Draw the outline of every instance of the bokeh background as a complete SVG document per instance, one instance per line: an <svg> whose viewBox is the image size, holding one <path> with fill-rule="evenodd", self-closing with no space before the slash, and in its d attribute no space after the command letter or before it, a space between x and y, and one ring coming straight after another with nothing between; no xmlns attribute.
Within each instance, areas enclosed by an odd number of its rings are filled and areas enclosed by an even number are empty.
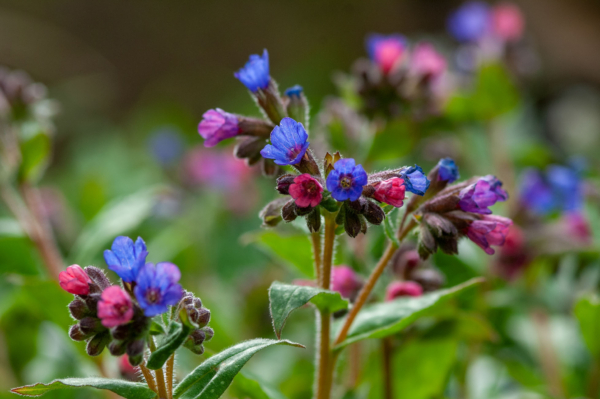
<svg viewBox="0 0 600 399"><path fill-rule="evenodd" d="M267 288L274 279L285 281L304 276L289 264L299 262L311 273L309 241L274 255L273 248L284 248L290 241L278 241L275 234L257 236L260 225L258 210L275 195L270 181L230 159L230 149L204 150L196 127L206 109L218 107L241 114L259 115L245 88L232 76L250 54L269 49L272 74L283 88L301 83L311 103L313 120L328 95L335 94L334 72L349 70L354 60L365 55L364 38L370 32L401 32L412 39L431 38L449 49L454 43L445 33L446 16L460 1L254 1L151 1L0 0L0 63L12 69L21 69L46 86L56 111L52 162L40 185L58 242L69 264L105 266L101 255L116 235L142 236L149 245L150 261L173 260L182 270L184 287L196 293L211 310L215 337L207 347L209 354L244 339L273 336L268 311ZM550 158L566 160L579 154L587 158L589 170L597 169L600 130L600 4L596 0L518 0L527 22L527 44L533 49L532 62L541 68L526 85L527 117L517 119L516 136L534 137L542 145L529 147L517 160L523 165L544 166ZM61 377L98 373L97 361L108 375L119 375L115 359L90 359L84 355L83 344L71 342L65 334L71 321L65 309L70 297L49 280L34 247L9 221L5 210L0 236L0 397L13 397L6 391L14 386ZM255 357L248 370L278 386L291 398L308 398L312 381L312 312L302 309L286 327L288 338L307 344L309 350L273 349ZM496 372L506 366L485 358L474 393L487 381L498 385ZM560 325L566 352L582 350L573 320ZM467 134L459 139L461 154L481 151ZM400 162L435 163L424 159L421 146L403 157ZM96 392L77 393L64 391L47 397L78 398L101 396ZM178 361L182 370L193 368L200 360L184 353ZM568 357L573 374L583 365ZM381 247L384 237L378 232L373 252ZM524 385L510 376L502 384ZM452 286L465 278L447 275ZM339 261L345 261L343 247L338 254Z"/></svg>

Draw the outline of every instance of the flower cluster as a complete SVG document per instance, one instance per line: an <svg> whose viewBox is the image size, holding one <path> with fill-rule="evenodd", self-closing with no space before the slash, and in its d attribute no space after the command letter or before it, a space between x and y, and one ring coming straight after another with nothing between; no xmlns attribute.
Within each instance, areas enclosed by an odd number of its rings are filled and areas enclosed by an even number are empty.
<svg viewBox="0 0 600 399"><path fill-rule="evenodd" d="M448 19L447 24L448 30L455 39L462 42L478 42L490 37L503 41L510 42L520 39L523 33L524 27L524 19L519 9L515 5L507 3L501 3L492 7L483 2L477 1L471 1L464 4L452 13Z"/></svg>
<svg viewBox="0 0 600 399"><path fill-rule="evenodd" d="M193 352L199 353L203 341L212 337L212 330L206 326L210 318L210 311L202 308L200 300L185 293L178 281L182 275L175 264L164 262L156 264L146 263L148 253L145 242L139 237L135 242L127 237L120 236L115 239L110 250L105 251L104 256L110 270L114 271L122 280L123 286L113 285L101 269L91 266L82 269L79 265L71 265L59 275L60 287L76 296L69 306L70 314L79 322L70 328L69 336L76 341L87 340L87 353L92 356L98 356L107 345L110 352L117 357L127 353L131 365L139 365L142 361L153 317L166 313L174 306L185 307L190 319L199 326L190 335L194 345L188 345ZM199 340L196 330L201 330L203 338ZM186 309L191 304L195 309Z"/></svg>

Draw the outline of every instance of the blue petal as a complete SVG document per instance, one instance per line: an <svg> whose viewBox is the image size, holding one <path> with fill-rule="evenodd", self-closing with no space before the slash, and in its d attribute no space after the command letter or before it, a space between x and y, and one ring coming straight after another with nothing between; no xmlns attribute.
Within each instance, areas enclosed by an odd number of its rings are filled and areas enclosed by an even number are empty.
<svg viewBox="0 0 600 399"><path fill-rule="evenodd" d="M285 90L285 95L289 97L300 97L300 96L303 92L303 87L299 85L295 85Z"/></svg>
<svg viewBox="0 0 600 399"><path fill-rule="evenodd" d="M339 172L343 174L351 174L355 166L355 160L351 158L345 158L337 161L334 165L334 169Z"/></svg>
<svg viewBox="0 0 600 399"><path fill-rule="evenodd" d="M347 200L349 197L349 191L344 189L343 188L338 186L331 190L331 196L336 200L341 202Z"/></svg>
<svg viewBox="0 0 600 399"><path fill-rule="evenodd" d="M340 174L341 173L336 170L332 170L329 174L326 181L326 186L328 191L332 192L340 188Z"/></svg>
<svg viewBox="0 0 600 399"><path fill-rule="evenodd" d="M362 191L362 186L366 185L368 181L368 176L363 167L360 163L359 165L358 165L354 168L353 172L354 182L356 185L360 185Z"/></svg>
<svg viewBox="0 0 600 399"><path fill-rule="evenodd" d="M356 185L355 183L348 191L348 197L351 201L355 201L359 199L362 194L363 188L361 185Z"/></svg>

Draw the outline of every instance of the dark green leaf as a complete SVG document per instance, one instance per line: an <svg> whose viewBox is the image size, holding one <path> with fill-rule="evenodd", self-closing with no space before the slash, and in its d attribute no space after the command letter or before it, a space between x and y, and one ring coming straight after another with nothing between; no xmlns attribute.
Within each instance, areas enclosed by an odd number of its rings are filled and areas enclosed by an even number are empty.
<svg viewBox="0 0 600 399"><path fill-rule="evenodd" d="M284 284L276 281L272 283L269 291L270 307L274 330L277 337L281 338L281 332L290 313L302 306L310 302L323 311L335 312L344 309L348 308L348 302L341 297L340 293L319 288Z"/></svg>
<svg viewBox="0 0 600 399"><path fill-rule="evenodd" d="M395 210L399 208L395 208L389 212L384 220L384 230L386 235L391 241L395 243L397 247L400 247L400 243L397 236L397 228L396 223L397 213Z"/></svg>
<svg viewBox="0 0 600 399"><path fill-rule="evenodd" d="M600 300L597 295L589 294L579 299L575 306L574 311L575 315L579 322L581 333L586 344L593 356L600 356Z"/></svg>
<svg viewBox="0 0 600 399"><path fill-rule="evenodd" d="M150 327L149 331L151 335L158 335L165 334L166 332L162 324L158 323L157 321L153 320L150 326Z"/></svg>
<svg viewBox="0 0 600 399"><path fill-rule="evenodd" d="M393 301L366 306L360 311L350 329L347 338L335 349L339 349L351 343L368 338L382 338L397 333L408 326L422 316L429 315L443 308L444 302L482 282L482 279L473 279L455 287L426 294L420 297L400 298ZM343 319L337 324L339 328Z"/></svg>
<svg viewBox="0 0 600 399"><path fill-rule="evenodd" d="M193 328L192 324L185 317L185 321L182 317L182 323L174 322L170 322L168 334L161 343L159 347L149 356L147 363L147 368L155 370L161 368L172 354L183 344ZM187 316L187 314L183 308L180 313Z"/></svg>
<svg viewBox="0 0 600 399"><path fill-rule="evenodd" d="M220 397L231 383L233 379L249 359L257 352L268 347L275 345L287 345L299 347L303 347L302 345L285 340L254 339L249 341L243 342L227 349L206 360L183 379L174 389L174 398L191 399L216 399Z"/></svg>
<svg viewBox="0 0 600 399"><path fill-rule="evenodd" d="M58 379L50 383L46 384L39 383L12 389L11 391L20 395L33 397L40 396L50 391L60 389L70 389L86 387L109 390L127 399L150 399L155 398L156 393L148 388L145 384L113 379L91 377L89 378L72 378Z"/></svg>

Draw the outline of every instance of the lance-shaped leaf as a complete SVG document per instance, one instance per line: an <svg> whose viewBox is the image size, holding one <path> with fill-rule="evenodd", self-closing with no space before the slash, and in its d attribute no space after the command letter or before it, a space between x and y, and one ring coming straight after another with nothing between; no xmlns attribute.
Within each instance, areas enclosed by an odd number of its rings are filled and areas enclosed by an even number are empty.
<svg viewBox="0 0 600 399"><path fill-rule="evenodd" d="M150 369L156 370L162 367L168 359L185 341L193 329L198 327L189 318L185 309L181 309L179 316L180 316L181 323L172 321L169 325L169 330L167 335L160 345L149 357L146 366Z"/></svg>
<svg viewBox="0 0 600 399"><path fill-rule="evenodd" d="M47 384L39 383L12 389L11 391L23 396L36 397L41 396L47 392L60 389L74 389L88 387L107 390L111 391L124 398L129 399L152 399L156 397L156 393L148 388L145 384L122 380L90 377L91 378L72 378L58 379Z"/></svg>
<svg viewBox="0 0 600 399"><path fill-rule="evenodd" d="M237 397L241 397L251 399L287 399L278 389L265 382L260 380L261 379L249 373L242 372L236 376L231 388L233 393Z"/></svg>
<svg viewBox="0 0 600 399"><path fill-rule="evenodd" d="M579 322L581 333L586 344L593 356L600 356L600 343L599 339L600 333L600 299L597 295L589 294L579 299L575 305L574 309L574 313Z"/></svg>
<svg viewBox="0 0 600 399"><path fill-rule="evenodd" d="M407 297L399 298L393 301L366 306L359 312L350 329L347 338L334 349L339 349L351 343L368 338L382 338L397 333L408 326L421 317L432 314L442 309L445 302L482 282L484 280L475 278L449 289L432 292L419 297ZM344 320L342 320L336 324L336 331L340 328Z"/></svg>
<svg viewBox="0 0 600 399"><path fill-rule="evenodd" d="M249 359L257 352L268 347L275 345L286 345L300 347L304 348L302 345L285 340L255 339L249 341L243 342L227 349L206 360L181 381L174 390L173 398L192 399L216 399L220 397L231 383L233 379Z"/></svg>
<svg viewBox="0 0 600 399"><path fill-rule="evenodd" d="M276 336L280 339L282 330L290 313L309 302L315 305L319 310L323 311L334 312L348 308L348 301L342 298L340 293L319 288L285 284L276 281L272 283L269 291L270 307L273 324Z"/></svg>

